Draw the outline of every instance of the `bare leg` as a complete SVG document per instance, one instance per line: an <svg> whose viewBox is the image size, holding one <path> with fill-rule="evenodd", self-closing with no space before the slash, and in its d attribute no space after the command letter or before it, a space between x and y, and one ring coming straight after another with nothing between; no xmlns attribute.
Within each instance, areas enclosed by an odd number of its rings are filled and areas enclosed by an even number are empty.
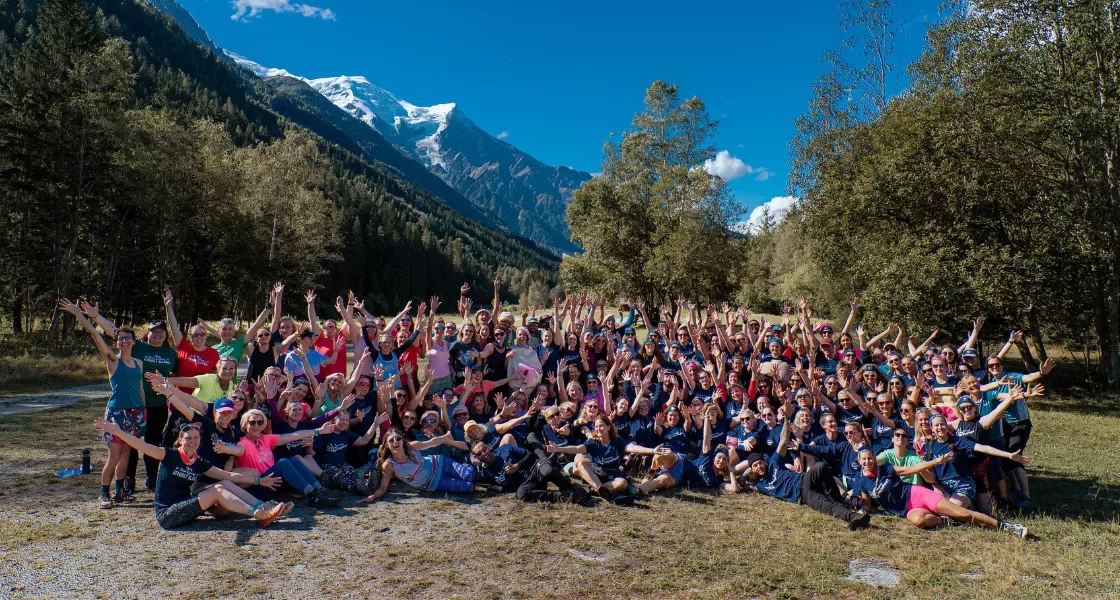
<svg viewBox="0 0 1120 600"><path fill-rule="evenodd" d="M663 474L649 480L638 486L638 490L647 494L652 492L671 488L675 486L676 482L670 474Z"/></svg>
<svg viewBox="0 0 1120 600"><path fill-rule="evenodd" d="M628 491L629 485L626 479L620 477L614 479L610 481L607 485L613 492L618 493L622 493Z"/></svg>
<svg viewBox="0 0 1120 600"><path fill-rule="evenodd" d="M519 447L513 435L507 433L501 438L499 446L504 445L511 445L515 447Z"/></svg>
<svg viewBox="0 0 1120 600"><path fill-rule="evenodd" d="M934 529L942 526L942 521L935 515L924 509L916 508L907 512L906 519L916 526L923 529Z"/></svg>
<svg viewBox="0 0 1120 600"><path fill-rule="evenodd" d="M127 474L129 457L133 451L131 447L121 444L117 444L120 448L120 455L115 467L115 480L122 480L126 478Z"/></svg>
<svg viewBox="0 0 1120 600"><path fill-rule="evenodd" d="M200 505L204 509L209 509L216 505L232 513L247 515L251 509L251 505L241 498L242 497L231 490L235 488L244 493L237 485L227 485L222 481L203 490L198 496ZM249 498L253 496L246 494Z"/></svg>
<svg viewBox="0 0 1120 600"><path fill-rule="evenodd" d="M580 458L584 455L577 455L575 462L575 471L577 475L596 490L603 485L591 467L590 459Z"/></svg>
<svg viewBox="0 0 1120 600"><path fill-rule="evenodd" d="M971 506L971 502L969 498L965 496L958 494L952 494L948 500L954 504L960 507L967 509Z"/></svg>
<svg viewBox="0 0 1120 600"><path fill-rule="evenodd" d="M955 520L994 529L999 527L999 521L990 516L964 508L951 501L942 499L937 506L937 514L947 516Z"/></svg>
<svg viewBox="0 0 1120 600"><path fill-rule="evenodd" d="M102 471L101 478L101 485L106 486L111 485L117 468L117 465L123 453L123 448L124 444L108 443L108 457Z"/></svg>

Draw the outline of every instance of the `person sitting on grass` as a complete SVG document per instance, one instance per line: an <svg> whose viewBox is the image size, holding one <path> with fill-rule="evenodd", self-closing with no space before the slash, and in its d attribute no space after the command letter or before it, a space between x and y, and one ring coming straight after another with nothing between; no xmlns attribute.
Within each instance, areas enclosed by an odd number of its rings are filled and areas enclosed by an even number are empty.
<svg viewBox="0 0 1120 600"><path fill-rule="evenodd" d="M311 439L334 431L334 424L329 422L317 429L304 430L283 434L263 434L266 418L262 412L254 409L246 412L241 418L241 427L244 435L236 446L226 450L235 457L235 471L254 477L264 477L277 474L283 477L284 482L299 493L307 495L311 507L325 508L337 505L341 498L325 489L303 462L289 458L274 459L273 447L298 439ZM271 495L276 490L255 485L251 491L256 495Z"/></svg>
<svg viewBox="0 0 1120 600"><path fill-rule="evenodd" d="M423 442L408 442L403 431L394 426L387 433L377 454L375 466L381 472L380 485L374 492L358 502L363 503L373 502L387 494L394 477L421 491L438 491L456 493L472 493L475 488L476 470L474 466L457 462L444 455L420 456L418 451L449 442L452 438L450 432Z"/></svg>
<svg viewBox="0 0 1120 600"><path fill-rule="evenodd" d="M721 446L718 450L713 448L712 421L714 415L718 415L718 408L713 404L706 404L701 413L703 422L700 454L694 459L690 459L683 453L654 454L651 470L659 474L638 486L638 496L645 496L655 491L668 489L681 485L689 487L707 488L720 486L722 476L730 474L727 447ZM733 493L738 491L737 481L731 476L727 491Z"/></svg>
<svg viewBox="0 0 1120 600"><path fill-rule="evenodd" d="M859 510L853 510L844 504L832 470L825 461L818 462L803 473L800 458L794 460L793 466L786 464L790 442L790 423L788 419L782 426L778 447L768 461L760 453L752 453L746 460L750 466L748 476L755 483L745 488L795 504L803 503L820 513L833 516L848 523L849 530L867 529L870 523L870 514Z"/></svg>
<svg viewBox="0 0 1120 600"><path fill-rule="evenodd" d="M388 419L388 414L382 413L374 422L362 436L350 430L351 417L347 410L337 412L333 420L334 431L314 438L314 459L321 471L319 479L327 489L349 492L365 498L371 493L369 475L347 463L347 452L352 446L361 447L368 445L384 420Z"/></svg>
<svg viewBox="0 0 1120 600"><path fill-rule="evenodd" d="M928 488L904 482L901 478L951 463L955 456L950 452L912 466L880 465L871 448L865 447L860 452L861 471L855 478L852 490L854 501L858 502L864 511L869 511L877 504L889 513L905 518L917 527L924 529L934 529L948 524L950 519L969 524L995 529L1024 538L1028 535L1028 527L1015 523L1000 521L988 515L965 508L945 498L938 492Z"/></svg>
<svg viewBox="0 0 1120 600"><path fill-rule="evenodd" d="M111 436L160 462L154 495L156 521L164 529L172 529L186 525L194 521L205 512L217 506L231 513L253 516L263 528L285 515L293 508L292 503L263 502L238 486L249 485L265 489L274 489L280 485L282 479L277 476L251 476L239 473L232 473L216 467L198 455L197 450L201 441L200 427L194 424L182 425L175 447L160 447L151 445L121 429L116 423L100 418L94 422L98 433ZM219 481L194 493L191 488L204 476Z"/></svg>
<svg viewBox="0 0 1120 600"><path fill-rule="evenodd" d="M619 504L631 504L634 498L627 493L629 485L622 467L624 455L628 453L647 455L665 455L673 452L666 447L649 448L620 439L610 419L603 414L594 418L592 434L586 441L579 445L561 446L546 444L545 451L550 454L557 452L576 455L574 463L575 473L604 499Z"/></svg>

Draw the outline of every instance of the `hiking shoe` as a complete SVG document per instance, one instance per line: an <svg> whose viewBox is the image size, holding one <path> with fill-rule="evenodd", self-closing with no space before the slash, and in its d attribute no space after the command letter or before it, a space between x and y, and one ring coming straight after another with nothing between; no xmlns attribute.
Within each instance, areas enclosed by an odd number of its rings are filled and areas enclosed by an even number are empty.
<svg viewBox="0 0 1120 600"><path fill-rule="evenodd" d="M870 526L871 514L860 511L856 511L850 519L848 525L849 530L854 531L865 529Z"/></svg>
<svg viewBox="0 0 1120 600"><path fill-rule="evenodd" d="M101 495L99 499L99 509L110 509L114 507L114 501L110 496L106 495Z"/></svg>
<svg viewBox="0 0 1120 600"><path fill-rule="evenodd" d="M1026 538L1028 534L1028 528L1020 524L1007 522L1000 522L998 527L999 531L1010 533L1022 539Z"/></svg>
<svg viewBox="0 0 1120 600"><path fill-rule="evenodd" d="M598 495L605 500L610 500L613 494L613 493L609 487L605 485L600 485L597 490Z"/></svg>
<svg viewBox="0 0 1120 600"><path fill-rule="evenodd" d="M621 493L611 496L610 501L614 504L620 506L633 506L636 500L635 496L627 493Z"/></svg>
<svg viewBox="0 0 1120 600"><path fill-rule="evenodd" d="M939 516L942 528L952 526L958 522L946 516Z"/></svg>
<svg viewBox="0 0 1120 600"><path fill-rule="evenodd" d="M328 508L336 506L341 500L341 496L332 493L324 488L315 488L308 495L310 505L317 508Z"/></svg>
<svg viewBox="0 0 1120 600"><path fill-rule="evenodd" d="M261 507L254 516L262 528L266 527L285 515L291 510L294 505L290 502L286 503L278 503L270 500Z"/></svg>

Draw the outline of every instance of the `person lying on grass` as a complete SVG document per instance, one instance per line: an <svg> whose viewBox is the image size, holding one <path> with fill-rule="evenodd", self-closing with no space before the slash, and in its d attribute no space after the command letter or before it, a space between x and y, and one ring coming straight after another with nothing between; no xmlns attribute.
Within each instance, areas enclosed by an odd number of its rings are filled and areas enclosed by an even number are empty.
<svg viewBox="0 0 1120 600"><path fill-rule="evenodd" d="M460 463L444 455L421 456L418 451L453 441L451 432L424 441L408 442L401 428L393 427L388 431L377 454L375 467L381 472L380 484L374 492L358 502L366 503L375 501L388 493L391 481L395 477L412 487L424 491L439 491L457 493L471 493L475 490L476 469L472 465Z"/></svg>
<svg viewBox="0 0 1120 600"><path fill-rule="evenodd" d="M575 473L604 499L621 504L632 504L633 497L627 493L629 485L622 467L624 454L628 453L647 455L667 455L673 451L666 447L649 448L620 439L610 419L603 414L594 418L592 435L583 444L570 446L556 446L550 443L546 445L545 451L550 454L556 452L575 455Z"/></svg>
<svg viewBox="0 0 1120 600"><path fill-rule="evenodd" d="M114 422L99 418L94 422L97 432L114 436L138 451L160 462L154 495L156 521L163 529L171 529L191 523L204 513L217 506L231 513L253 516L263 528L285 515L293 508L292 503L264 502L238 486L249 485L267 489L275 489L282 483L279 476L252 477L239 473L232 473L214 466L199 455L197 451L201 441L200 427L195 424L182 425L175 447L160 447L152 445L124 431ZM203 476L219 481L196 490L195 486Z"/></svg>

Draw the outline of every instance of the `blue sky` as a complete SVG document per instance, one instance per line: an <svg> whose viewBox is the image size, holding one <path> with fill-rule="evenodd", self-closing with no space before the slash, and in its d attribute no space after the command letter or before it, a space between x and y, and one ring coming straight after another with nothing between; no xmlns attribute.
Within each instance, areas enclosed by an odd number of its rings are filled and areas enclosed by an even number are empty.
<svg viewBox="0 0 1120 600"><path fill-rule="evenodd" d="M402 99L421 106L454 101L480 126L549 164L571 166L591 172L599 171L601 147L611 133L623 131L641 105L646 87L658 77L678 85L683 95L701 97L713 117L721 122L715 145L752 168L729 186L747 210L786 193L787 144L794 132L792 120L806 109L813 81L822 72L821 53L840 46L843 39L836 0L815 0L791 4L732 1L696 4L663 1L475 2L432 0L419 3L331 0L179 0L218 45L265 65L310 78L359 74ZM895 41L898 56L907 62L920 51L927 26L937 17L937 0L900 0L895 16L906 25L907 35ZM747 171L732 159L726 162L740 173Z"/></svg>

